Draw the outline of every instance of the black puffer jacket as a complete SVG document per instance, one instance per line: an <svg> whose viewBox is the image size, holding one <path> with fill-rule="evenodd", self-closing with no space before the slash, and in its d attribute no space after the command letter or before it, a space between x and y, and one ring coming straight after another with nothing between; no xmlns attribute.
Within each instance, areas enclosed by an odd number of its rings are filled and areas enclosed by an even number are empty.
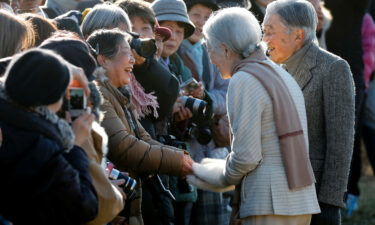
<svg viewBox="0 0 375 225"><path fill-rule="evenodd" d="M95 218L97 211L97 197L88 172L88 163L85 152L77 145L67 154L63 149L58 130L48 121L33 113L24 111L0 98L0 126L2 131L3 139L0 149L0 214L15 224L59 224L63 225L82 224Z"/></svg>
<svg viewBox="0 0 375 225"><path fill-rule="evenodd" d="M155 95L159 104L158 112L159 118L155 118L151 115L149 115L144 118L142 118L140 122L147 132L155 139L157 132L154 124L158 121L165 121L167 117L172 115L173 106L178 96L179 92L179 83L176 77L172 74L160 63L154 59L147 59L147 62L143 65L134 67L134 74L137 80L145 90L146 93L154 92Z"/></svg>

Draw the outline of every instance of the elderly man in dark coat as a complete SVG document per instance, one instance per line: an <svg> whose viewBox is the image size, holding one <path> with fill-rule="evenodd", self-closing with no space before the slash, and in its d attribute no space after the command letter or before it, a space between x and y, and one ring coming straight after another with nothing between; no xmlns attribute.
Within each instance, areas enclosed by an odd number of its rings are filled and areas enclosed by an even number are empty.
<svg viewBox="0 0 375 225"><path fill-rule="evenodd" d="M263 39L267 44L269 57L277 63L284 64L285 68L296 80L304 93L308 123L309 149L311 162L316 178L316 188L322 213L313 216L311 224L328 225L341 224L340 207L344 207L344 194L346 190L351 159L354 136L354 85L352 75L348 63L339 57L319 48L315 42L315 31L317 23L317 17L313 7L310 2L299 0L279 0L268 5L263 25L264 33Z"/></svg>

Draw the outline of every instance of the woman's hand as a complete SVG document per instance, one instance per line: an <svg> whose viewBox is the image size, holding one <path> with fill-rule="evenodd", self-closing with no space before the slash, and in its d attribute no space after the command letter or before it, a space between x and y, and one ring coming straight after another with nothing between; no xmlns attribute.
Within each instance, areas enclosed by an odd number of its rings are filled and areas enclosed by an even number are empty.
<svg viewBox="0 0 375 225"><path fill-rule="evenodd" d="M132 49L132 53L134 57L135 61L135 65L139 66L140 65L144 64L146 60L145 58L140 56L134 49Z"/></svg>
<svg viewBox="0 0 375 225"><path fill-rule="evenodd" d="M86 76L82 68L75 66L71 64L70 68L73 80L77 80L80 84L84 90L86 95L86 96L90 96L90 90L88 85L88 81Z"/></svg>
<svg viewBox="0 0 375 225"><path fill-rule="evenodd" d="M199 81L198 86L197 88L193 90L189 93L187 94L193 96L195 98L203 99L205 97L204 90L205 90L202 82L200 82Z"/></svg>
<svg viewBox="0 0 375 225"><path fill-rule="evenodd" d="M164 45L163 41L163 37L157 34L156 33L155 40L155 44L157 48L157 50L155 54L155 59L158 60L160 59L163 49Z"/></svg>
<svg viewBox="0 0 375 225"><path fill-rule="evenodd" d="M121 194L123 198L123 200L124 202L127 198L127 196L125 192L124 192L122 187L119 186L125 184L125 180L124 179L120 179L118 180L110 180L110 181Z"/></svg>
<svg viewBox="0 0 375 225"><path fill-rule="evenodd" d="M84 112L83 114L76 119L74 121L72 124L72 128L75 135L75 145L80 146L85 142L90 135L91 130L92 126L92 122L94 121L94 115L89 112Z"/></svg>
<svg viewBox="0 0 375 225"><path fill-rule="evenodd" d="M185 177L186 175L193 174L193 170L192 167L193 161L189 155L185 154L184 154L183 158L181 171L180 175L181 177Z"/></svg>

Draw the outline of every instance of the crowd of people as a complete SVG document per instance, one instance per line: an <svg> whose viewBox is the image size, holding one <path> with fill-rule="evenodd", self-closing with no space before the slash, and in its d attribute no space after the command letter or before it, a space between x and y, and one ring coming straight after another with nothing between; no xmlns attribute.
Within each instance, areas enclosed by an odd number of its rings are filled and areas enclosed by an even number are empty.
<svg viewBox="0 0 375 225"><path fill-rule="evenodd" d="M241 0L0 0L0 179L0 224L172 225L277 225L340 225L342 216L350 216L358 207L359 188L358 183L361 173L361 138L364 142L370 163L375 170L375 31L375 4L370 0L360 2L332 0Z"/></svg>

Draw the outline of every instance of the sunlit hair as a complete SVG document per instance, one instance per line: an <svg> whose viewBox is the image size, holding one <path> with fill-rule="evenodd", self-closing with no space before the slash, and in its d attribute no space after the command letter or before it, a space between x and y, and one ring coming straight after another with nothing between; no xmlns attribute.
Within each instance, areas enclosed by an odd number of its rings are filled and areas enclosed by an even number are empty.
<svg viewBox="0 0 375 225"><path fill-rule="evenodd" d="M11 56L20 51L28 48L34 45L34 33L32 27L29 22L17 17L18 16L13 15L6 11L0 10L0 58Z"/></svg>
<svg viewBox="0 0 375 225"><path fill-rule="evenodd" d="M87 37L91 34L96 30L103 29L107 29L118 28L123 23L126 27L126 31L131 31L131 23L129 18L125 11L119 7L112 4L107 3L103 4L97 5L87 14L82 23L81 27L83 35Z"/></svg>
<svg viewBox="0 0 375 225"><path fill-rule="evenodd" d="M124 41L130 42L128 41L130 41L132 37L128 34L125 32L118 30L120 29L105 30L101 29L103 30L98 30L94 32L88 37L87 41L91 46L91 47L95 49L97 55L102 55L106 57L111 59L116 56L119 51L120 47L120 44Z"/></svg>
<svg viewBox="0 0 375 225"><path fill-rule="evenodd" d="M316 33L317 21L318 21L316 12L313 6L310 2L303 0L278 0L273 2L268 5L266 10L265 19L272 15L277 14L281 18L281 22L286 26L289 33L294 29L303 29L305 34L304 42L306 43L316 40Z"/></svg>
<svg viewBox="0 0 375 225"><path fill-rule="evenodd" d="M150 8L150 3L147 2L142 0L120 0L115 2L115 4L122 8L128 15L131 18L136 17L136 16L143 20L144 22L149 23L153 28L155 24L155 15L151 7Z"/></svg>
<svg viewBox="0 0 375 225"><path fill-rule="evenodd" d="M25 13L27 14L21 14L20 16L25 19L25 20L30 22L34 31L34 37L35 39L34 46L38 46L45 40L51 36L57 29L56 25L50 20L42 17L42 16L35 14L29 13Z"/></svg>
<svg viewBox="0 0 375 225"><path fill-rule="evenodd" d="M231 7L220 10L210 17L203 28L203 32L207 40L209 46L213 51L217 51L220 47L221 44L225 44L230 50L244 57L248 56L258 47L261 40L261 28L258 21L253 14L244 8L236 7Z"/></svg>

